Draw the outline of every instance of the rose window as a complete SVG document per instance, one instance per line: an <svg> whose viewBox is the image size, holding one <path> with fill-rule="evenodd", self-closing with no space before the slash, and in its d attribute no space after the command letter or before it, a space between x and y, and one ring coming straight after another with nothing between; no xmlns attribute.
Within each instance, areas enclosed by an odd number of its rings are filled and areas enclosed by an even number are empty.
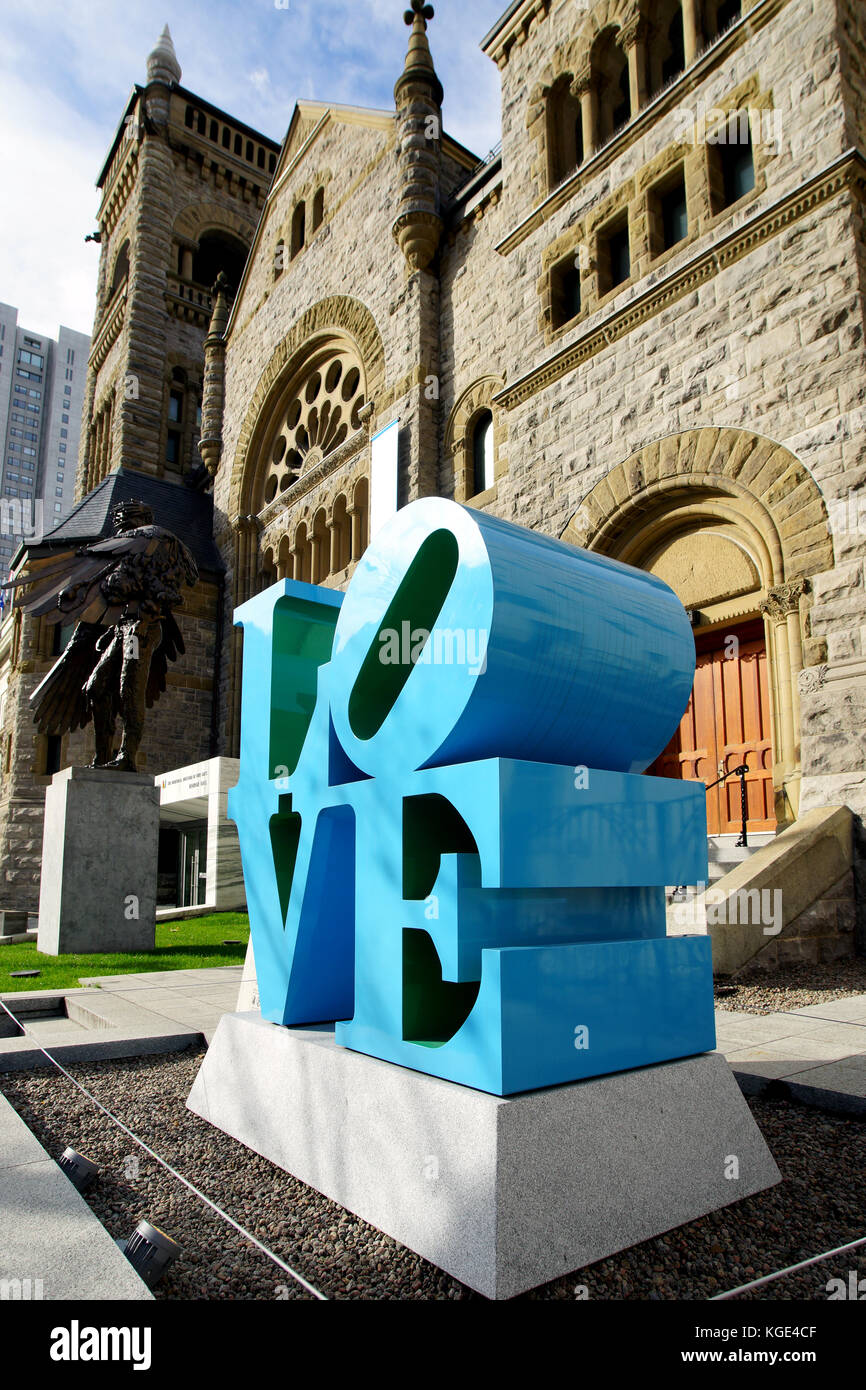
<svg viewBox="0 0 866 1390"><path fill-rule="evenodd" d="M260 507L268 505L300 476L309 470L361 428L360 414L365 403L363 374L354 353L347 349L338 349L313 366L307 365L286 399L275 428L270 432L264 452L265 460Z"/></svg>

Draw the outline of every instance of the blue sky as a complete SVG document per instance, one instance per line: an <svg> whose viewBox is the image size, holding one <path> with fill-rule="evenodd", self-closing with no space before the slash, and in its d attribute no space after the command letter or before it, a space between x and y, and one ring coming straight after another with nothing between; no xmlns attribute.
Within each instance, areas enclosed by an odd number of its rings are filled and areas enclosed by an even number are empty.
<svg viewBox="0 0 866 1390"><path fill-rule="evenodd" d="M313 98L391 109L394 83L405 57L408 31L402 20L406 0L287 0L232 0L163 0L160 8L145 0L39 0L33 7L0 0L0 288L0 301L18 306L22 326L54 335L60 323L83 332L91 332L98 247L83 240L94 229L98 200L94 184L133 83L144 81L146 60L165 22L169 24L183 71L183 85L275 139L282 140L296 99ZM445 93L444 120L448 132L483 156L499 138L499 73L479 49L480 40L507 6L507 0L438 0L428 36Z"/></svg>

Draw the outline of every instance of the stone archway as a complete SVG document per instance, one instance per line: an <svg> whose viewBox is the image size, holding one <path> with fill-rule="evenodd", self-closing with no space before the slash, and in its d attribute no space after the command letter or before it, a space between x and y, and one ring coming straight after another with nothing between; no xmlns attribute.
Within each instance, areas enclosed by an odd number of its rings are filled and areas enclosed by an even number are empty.
<svg viewBox="0 0 866 1390"><path fill-rule="evenodd" d="M798 676L804 664L804 635L809 577L833 568L833 549L825 502L811 474L789 450L769 439L748 431L709 428L686 432L651 443L616 467L589 492L561 535L563 539L657 573L676 590L695 617L697 631L709 631L757 617L763 618L768 662L774 755L773 778L777 822L785 825L797 816L801 770Z"/></svg>

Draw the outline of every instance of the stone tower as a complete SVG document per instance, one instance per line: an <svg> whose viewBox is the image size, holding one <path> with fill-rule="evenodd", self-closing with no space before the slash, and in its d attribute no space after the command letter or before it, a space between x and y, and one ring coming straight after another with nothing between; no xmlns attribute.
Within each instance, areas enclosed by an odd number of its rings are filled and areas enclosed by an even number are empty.
<svg viewBox="0 0 866 1390"><path fill-rule="evenodd" d="M214 321L226 320L226 292L237 288L280 147L181 86L181 69L167 26L147 61L146 83L133 88L97 182L101 195L95 239L101 249L91 351L88 366L76 493L79 504L57 528L19 554L17 565L51 565L55 552L75 548L110 532L112 503L139 495L152 506L157 522L180 534L195 553L202 578L178 614L186 648L145 728L141 769L157 773L211 756L219 751L213 675L221 657L223 566L213 542L213 507L198 446L202 425L204 347L212 312L211 288L223 274ZM33 912L38 905L44 790L54 772L67 765L88 763L93 755L91 728L54 739L36 735L28 698L55 660L70 632L29 618L8 604L0 632L0 911Z"/></svg>
<svg viewBox="0 0 866 1390"><path fill-rule="evenodd" d="M98 217L101 250L93 343L85 406L89 427L82 432L77 495L83 496L118 465L179 482L201 470L197 449L201 410L203 345L211 314L211 289L220 271L236 289L276 161L278 146L181 87L180 67L167 25L147 62L147 83L133 90L98 181L102 196Z"/></svg>

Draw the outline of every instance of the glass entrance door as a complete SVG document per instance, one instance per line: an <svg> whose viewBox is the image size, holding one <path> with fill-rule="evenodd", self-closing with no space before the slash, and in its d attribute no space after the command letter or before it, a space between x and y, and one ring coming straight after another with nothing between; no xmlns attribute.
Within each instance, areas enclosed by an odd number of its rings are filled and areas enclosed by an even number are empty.
<svg viewBox="0 0 866 1390"><path fill-rule="evenodd" d="M180 835L180 895L179 906L200 906L205 902L206 894L207 832L207 821L191 823L184 826Z"/></svg>

